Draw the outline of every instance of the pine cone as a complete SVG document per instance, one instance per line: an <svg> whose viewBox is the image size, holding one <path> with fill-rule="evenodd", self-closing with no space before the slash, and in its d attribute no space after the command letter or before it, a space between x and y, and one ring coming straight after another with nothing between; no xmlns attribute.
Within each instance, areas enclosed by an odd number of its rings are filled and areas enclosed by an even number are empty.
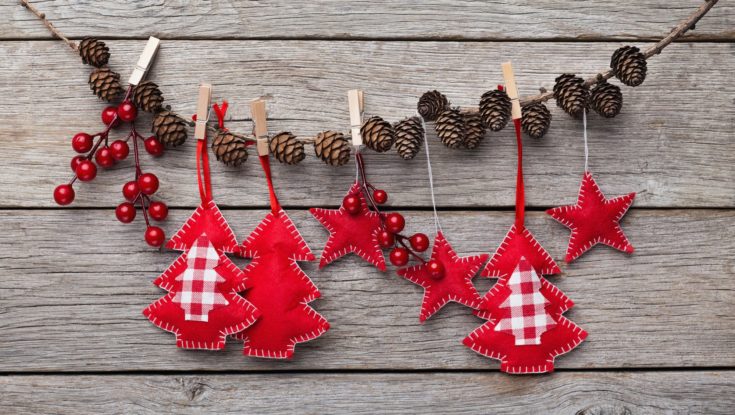
<svg viewBox="0 0 735 415"><path fill-rule="evenodd" d="M341 166L347 163L350 159L350 143L342 133L334 131L325 131L319 133L315 139L314 147L316 156L326 163L332 166Z"/></svg>
<svg viewBox="0 0 735 415"><path fill-rule="evenodd" d="M504 90L498 89L486 92L482 95L479 106L479 110L484 123L491 131L500 131L506 126L511 117L511 100Z"/></svg>
<svg viewBox="0 0 735 415"><path fill-rule="evenodd" d="M592 108L599 114L604 117L609 118L615 117L621 110L623 103L623 97L620 88L603 80L596 85L592 90L590 99Z"/></svg>
<svg viewBox="0 0 735 415"><path fill-rule="evenodd" d="M449 148L456 149L463 145L466 137L466 128L463 116L458 109L448 109L440 114L435 123L435 129L442 143Z"/></svg>
<svg viewBox="0 0 735 415"><path fill-rule="evenodd" d="M630 46L625 46L616 50L612 56L610 65L616 77L624 84L633 87L640 85L645 80L647 69L647 64L645 56L640 52L639 48Z"/></svg>
<svg viewBox="0 0 735 415"><path fill-rule="evenodd" d="M479 113L469 113L464 115L464 121L466 128L466 135L463 144L465 148L472 149L478 147L479 143L485 136L486 132L486 128Z"/></svg>
<svg viewBox="0 0 735 415"><path fill-rule="evenodd" d="M218 129L212 141L212 149L217 159L225 164L225 165L237 167L247 160L248 156L246 141L224 129Z"/></svg>
<svg viewBox="0 0 735 415"><path fill-rule="evenodd" d="M523 131L531 137L535 139L539 139L545 135L549 128L551 120L551 113L544 103L534 103L532 104L524 105L522 108L522 120L521 122Z"/></svg>
<svg viewBox="0 0 735 415"><path fill-rule="evenodd" d="M106 65L108 63L110 56L109 49L103 41L99 41L97 38L86 37L81 40L78 47L78 51L82 59L83 63L99 68Z"/></svg>
<svg viewBox="0 0 735 415"><path fill-rule="evenodd" d="M450 104L445 95L436 90L428 91L421 96L418 102L417 107L418 112L426 121L435 121L439 115L450 107Z"/></svg>
<svg viewBox="0 0 735 415"><path fill-rule="evenodd" d="M111 101L123 92L122 88L119 81L120 77L118 73L114 72L108 68L97 68L89 75L89 85L95 95L104 100Z"/></svg>
<svg viewBox="0 0 735 415"><path fill-rule="evenodd" d="M394 125L395 137L396 137L394 145L399 155L405 160L413 159L420 149L424 138L424 130L422 122L420 118L416 116L406 118L398 122Z"/></svg>
<svg viewBox="0 0 735 415"><path fill-rule="evenodd" d="M589 97L590 93L588 87L584 85L585 80L572 74L563 74L556 78L553 90L557 105L570 115L576 117L581 116L582 112L588 108L589 104Z"/></svg>
<svg viewBox="0 0 735 415"><path fill-rule="evenodd" d="M304 146L303 142L299 141L291 132L280 132L273 137L269 142L269 148L271 152L279 162L291 165L299 164L305 157Z"/></svg>
<svg viewBox="0 0 735 415"><path fill-rule="evenodd" d="M391 125L380 117L376 116L373 116L363 123L360 131L365 145L369 148L377 152L383 152L387 151L392 147L395 140L394 132Z"/></svg>
<svg viewBox="0 0 735 415"><path fill-rule="evenodd" d="M132 100L133 104L138 108L148 112L155 112L161 108L164 99L160 90L157 84L151 81L143 81L134 88Z"/></svg>
<svg viewBox="0 0 735 415"><path fill-rule="evenodd" d="M170 111L166 110L162 110L157 113L153 121L152 128L151 130L162 144L173 147L183 144L186 140L187 136L187 125L184 120Z"/></svg>

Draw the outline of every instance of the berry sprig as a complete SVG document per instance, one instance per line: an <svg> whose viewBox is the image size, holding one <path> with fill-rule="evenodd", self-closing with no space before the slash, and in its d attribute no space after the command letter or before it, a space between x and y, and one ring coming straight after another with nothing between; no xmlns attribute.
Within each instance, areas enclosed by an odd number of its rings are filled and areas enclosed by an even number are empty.
<svg viewBox="0 0 735 415"><path fill-rule="evenodd" d="M405 266L412 257L423 264L428 263L429 268L435 271L439 278L443 273L442 265L434 260L426 261L419 254L428 250L430 241L427 235L423 233L415 233L409 237L401 233L405 227L405 218L398 212L385 213L381 212L379 206L385 204L388 200L388 195L386 191L375 187L367 181L362 153L356 152L356 160L360 177L360 190L367 201L370 208L380 215L382 226L377 235L378 244L384 249L390 249L389 258L391 263L398 267ZM342 205L349 214L358 214L361 209L360 196L349 193L343 200Z"/></svg>
<svg viewBox="0 0 735 415"><path fill-rule="evenodd" d="M135 127L138 109L130 99L133 92L133 86L130 86L122 102L117 106L107 106L100 115L106 129L95 134L81 132L72 137L72 148L79 154L73 157L70 164L74 175L68 183L57 186L54 191L54 199L58 205L70 205L76 196L73 186L76 181L87 182L94 180L97 175L97 165L103 168L113 167L117 162L125 160L130 152L129 143L132 139L135 172L134 180L126 182L121 189L126 201L117 206L115 213L118 220L123 223L130 223L136 218L136 205L140 206L146 226L145 239L150 246L157 247L161 246L165 239L165 233L160 227L151 225L150 219L161 221L167 217L168 208L164 202L152 201L151 196L159 189L159 180L156 175L142 170L140 161L139 140L150 155L157 157L163 154L164 147L156 136L146 138L139 134ZM118 139L110 142L110 131L120 126L121 122L129 124L129 133L125 139Z"/></svg>

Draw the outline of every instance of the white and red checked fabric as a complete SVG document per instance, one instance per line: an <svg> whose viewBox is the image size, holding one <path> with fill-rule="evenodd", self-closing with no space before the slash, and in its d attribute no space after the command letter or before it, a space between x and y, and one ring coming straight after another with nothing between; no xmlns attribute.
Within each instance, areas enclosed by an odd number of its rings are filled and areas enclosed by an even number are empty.
<svg viewBox="0 0 735 415"><path fill-rule="evenodd" d="M219 255L206 234L202 234L196 240L187 253L187 269L175 280L183 282L182 291L176 293L173 302L178 303L185 313L185 320L208 322L209 312L216 308L230 304L223 295L216 290L216 284L226 281L223 277L219 275L215 269L219 263Z"/></svg>
<svg viewBox="0 0 735 415"><path fill-rule="evenodd" d="M541 281L533 268L524 256L519 261L507 284L512 293L503 301L499 308L509 310L510 317L502 318L495 327L495 331L509 333L515 337L515 345L541 345L541 335L557 324L546 311L546 306L549 302L540 291L541 287Z"/></svg>

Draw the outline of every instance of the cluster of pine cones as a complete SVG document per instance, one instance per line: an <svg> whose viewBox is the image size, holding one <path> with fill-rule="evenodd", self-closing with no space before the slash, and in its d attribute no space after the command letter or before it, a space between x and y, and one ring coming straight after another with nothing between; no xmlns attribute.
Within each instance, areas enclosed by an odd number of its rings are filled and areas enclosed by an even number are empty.
<svg viewBox="0 0 735 415"><path fill-rule="evenodd" d="M446 97L436 90L427 92L418 101L418 110L422 117L428 121L434 121L437 134L442 142L449 148L475 148L484 136L487 128L497 132L506 126L511 116L511 101L501 87L495 90L486 92L481 98L478 113L461 111L452 107ZM571 116L580 117L583 112L591 108L600 115L607 118L615 117L621 110L623 101L622 93L619 87L600 77L594 88L590 89L585 80L572 74L563 74L556 78L553 94L558 106ZM647 69L645 55L636 47L626 46L618 49L612 56L610 65L614 76L626 85L634 87L640 85L645 79ZM549 129L552 114L543 102L533 102L522 106L522 130L531 137L537 139L543 137Z"/></svg>
<svg viewBox="0 0 735 415"><path fill-rule="evenodd" d="M437 134L443 144L451 149L462 148L475 149L486 135L486 130L499 131L506 126L511 117L511 102L506 92L500 87L495 90L486 92L480 100L480 112L462 112L457 108L453 108L445 95L435 90L424 93L419 100L417 107L419 113L426 121L434 121Z"/></svg>
<svg viewBox="0 0 735 415"><path fill-rule="evenodd" d="M371 116L361 126L361 133L365 146L377 152L385 152L394 147L399 155L406 160L413 158L418 152L423 141L424 131L422 121L417 117L409 117L392 125L378 116ZM347 163L350 159L352 145L350 140L343 133L336 131L322 131L313 140L315 156L330 166L341 166ZM248 159L248 138L220 128L216 133L212 142L212 149L217 159L229 166L239 166ZM281 163L292 165L300 163L305 157L305 140L300 140L290 132L281 132L269 138L269 151Z"/></svg>
<svg viewBox="0 0 735 415"><path fill-rule="evenodd" d="M132 92L131 101L139 109L154 114L152 126L152 131L162 144L173 147L180 145L185 142L187 135L187 122L163 106L164 98L157 84L151 81L143 81L136 86ZM104 42L94 38L87 37L81 40L78 47L78 51L84 64L87 64L96 68L90 73L89 80L90 88L97 97L106 101L111 102L121 97L125 91L120 82L120 74L111 70L107 65L110 57L109 49Z"/></svg>

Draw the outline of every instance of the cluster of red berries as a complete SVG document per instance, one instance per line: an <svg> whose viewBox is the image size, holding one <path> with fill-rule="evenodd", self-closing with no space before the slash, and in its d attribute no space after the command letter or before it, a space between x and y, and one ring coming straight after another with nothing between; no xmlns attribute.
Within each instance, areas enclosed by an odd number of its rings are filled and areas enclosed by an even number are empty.
<svg viewBox="0 0 735 415"><path fill-rule="evenodd" d="M75 195L73 184L78 179L83 182L93 181L97 175L97 166L109 168L128 157L130 153L129 141L132 140L135 165L135 180L124 183L122 192L127 201L118 205L115 212L118 220L123 223L131 223L136 217L136 203L140 204L146 224L145 240L150 245L156 247L161 246L165 239L164 231L159 227L150 225L149 217L157 221L162 221L167 217L168 209L165 203L158 201L151 201L150 197L159 189L159 179L152 173L143 173L140 167L138 140L142 141L146 152L155 157L163 155L164 145L154 136L144 138L135 129L134 122L137 116L137 109L127 97L119 106L109 106L102 111L101 118L106 130L93 135L81 132L72 137L72 148L79 154L73 157L70 164L74 176L68 183L57 186L54 191L54 199L58 205L68 205L73 202ZM119 126L122 121L130 124L130 132L127 138L115 140L109 143L109 131Z"/></svg>
<svg viewBox="0 0 735 415"><path fill-rule="evenodd" d="M401 234L405 227L405 219L400 213L392 212L387 214L379 213L382 220L383 226L378 232L377 236L378 244L385 249L391 249L389 256L390 262L395 266L404 266L408 263L411 256L423 263L427 262L418 254L426 251L429 247L430 242L428 236L423 233L416 233L409 237ZM376 189L368 183L363 186L365 190L372 190L372 194L364 191L367 200L372 204L376 211L378 211L377 205L384 205L388 199L388 193L381 189ZM351 214L358 214L361 210L361 199L356 195L347 195L343 200L342 206ZM438 262L432 267L442 266ZM431 270L432 265L429 264Z"/></svg>

